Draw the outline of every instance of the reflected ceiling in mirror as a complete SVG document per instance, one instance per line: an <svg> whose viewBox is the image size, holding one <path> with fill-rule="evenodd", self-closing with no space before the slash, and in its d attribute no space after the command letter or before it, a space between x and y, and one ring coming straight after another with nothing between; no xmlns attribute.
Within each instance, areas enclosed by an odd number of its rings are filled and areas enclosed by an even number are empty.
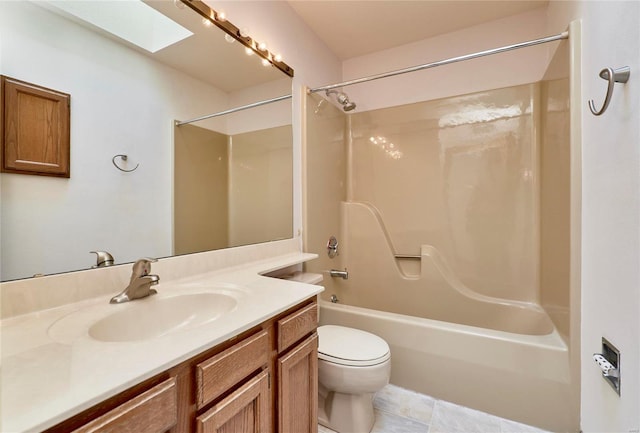
<svg viewBox="0 0 640 433"><path fill-rule="evenodd" d="M88 24L52 11L46 2L0 2L2 74L71 94L71 178L63 179L0 173L1 281L89 268L96 263L92 251L109 251L115 258L115 264L130 262L142 256L165 257L176 252L174 225L174 122L221 111L291 93L291 78L275 67L264 67L258 55L247 56L242 42L228 43L224 33L214 26L204 27L201 16L188 7L180 9L171 1L149 1L150 5L195 34L153 54ZM291 125L291 104L287 101L201 122L196 126L232 137L250 137L255 133ZM259 239L240 239L237 244L260 242L292 236L291 207L285 210L287 228L284 235L279 221L277 234L262 233ZM266 225L264 218L252 222L250 215L238 214L231 217L234 222L246 218L246 227ZM129 173L118 171L111 162L115 155L127 155L127 161L119 161L124 169L139 168ZM279 195L292 195L291 181L279 179ZM245 162L235 165L230 160L228 167L240 176L243 170L252 168ZM291 137L289 133L280 143L291 148ZM247 207L234 205L239 214ZM243 179L238 178L234 184L241 185Z"/></svg>

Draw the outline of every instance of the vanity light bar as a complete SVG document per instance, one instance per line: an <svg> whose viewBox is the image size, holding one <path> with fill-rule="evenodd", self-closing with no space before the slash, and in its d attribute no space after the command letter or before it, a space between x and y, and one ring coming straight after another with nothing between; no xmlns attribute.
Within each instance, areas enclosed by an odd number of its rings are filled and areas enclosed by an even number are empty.
<svg viewBox="0 0 640 433"><path fill-rule="evenodd" d="M259 43L249 36L243 36L239 28L234 25L227 20L223 13L219 13L212 9L201 0L179 0L184 4L188 6L203 17L211 22L258 55L289 76L294 77L294 70L288 65L280 60L280 55L275 55L265 48L262 51L259 47Z"/></svg>

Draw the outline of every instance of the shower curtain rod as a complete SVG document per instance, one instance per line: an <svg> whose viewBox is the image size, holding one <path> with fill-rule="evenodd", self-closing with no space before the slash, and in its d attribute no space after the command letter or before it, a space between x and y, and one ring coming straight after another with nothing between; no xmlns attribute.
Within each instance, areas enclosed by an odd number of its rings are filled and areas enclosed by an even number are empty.
<svg viewBox="0 0 640 433"><path fill-rule="evenodd" d="M556 41L569 38L569 33L566 31L557 35L542 38L497 48L451 58L434 62L406 68L352 80L334 84L314 88L307 91L311 93L319 92L366 82L379 79L435 67L477 58L513 50Z"/></svg>
<svg viewBox="0 0 640 433"><path fill-rule="evenodd" d="M293 96L290 94L270 99L257 102L216 113L207 115L192 119L184 121L175 120L175 126L179 126L199 121L232 113L256 107L291 98Z"/></svg>

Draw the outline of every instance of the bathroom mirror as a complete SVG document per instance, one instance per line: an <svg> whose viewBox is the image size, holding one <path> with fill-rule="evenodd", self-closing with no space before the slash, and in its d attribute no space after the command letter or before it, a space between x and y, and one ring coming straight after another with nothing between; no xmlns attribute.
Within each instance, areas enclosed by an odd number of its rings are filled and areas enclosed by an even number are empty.
<svg viewBox="0 0 640 433"><path fill-rule="evenodd" d="M263 65L258 55L246 55L244 46L214 26L205 26L201 15L177 1L153 1L145 3L191 32L191 36L151 53L52 6L55 2L0 2L0 74L70 94L71 106L71 177L67 179L5 173L0 174L0 205L1 281L91 268L97 261L92 251L109 251L117 264L131 262L143 256L160 257L292 237L292 199L277 203L278 212L268 216L254 208L256 200L250 198L258 176L261 185L270 185L269 193L262 193L263 203L270 200L265 194L292 197L292 176L281 176L283 166L273 167L271 162L278 159L291 173L291 100L287 100L179 127L174 123L291 93L291 78L277 67ZM209 166L227 164L227 184L192 176L186 205L174 192L183 175L198 171L176 167L176 156L194 147L189 141L176 151L175 131L184 126L224 136L227 155L215 154ZM205 224L209 232L224 230L227 241L178 248L175 227L179 212L190 214L187 207L227 201L226 224ZM197 213L189 221L203 222ZM204 236L193 230L190 237ZM98 2L108 4L132 2ZM78 1L69 4L94 3Z"/></svg>

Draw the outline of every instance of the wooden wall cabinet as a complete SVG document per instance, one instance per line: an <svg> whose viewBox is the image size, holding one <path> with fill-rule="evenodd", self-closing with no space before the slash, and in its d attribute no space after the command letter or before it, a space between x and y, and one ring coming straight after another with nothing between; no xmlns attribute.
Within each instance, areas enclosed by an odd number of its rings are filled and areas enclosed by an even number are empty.
<svg viewBox="0 0 640 433"><path fill-rule="evenodd" d="M71 432L88 433L134 432L141 433L317 433L317 324L318 308L314 297L252 329L243 333L57 425L45 432L51 433Z"/></svg>
<svg viewBox="0 0 640 433"><path fill-rule="evenodd" d="M11 173L30 174L70 178L70 95L5 76L0 76L0 85L2 97L0 101L1 135L0 171Z"/></svg>

